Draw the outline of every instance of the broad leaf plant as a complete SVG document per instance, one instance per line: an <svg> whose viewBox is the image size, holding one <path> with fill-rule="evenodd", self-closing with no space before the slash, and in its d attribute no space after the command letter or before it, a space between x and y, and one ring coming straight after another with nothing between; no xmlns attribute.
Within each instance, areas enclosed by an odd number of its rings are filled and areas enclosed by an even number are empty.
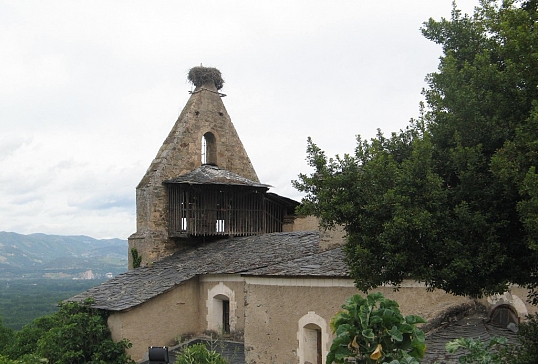
<svg viewBox="0 0 538 364"><path fill-rule="evenodd" d="M350 297L342 307L344 309L340 311L331 319L331 329L336 336L333 341L327 359L327 364L354 362L358 364L380 363L399 364L405 363L410 364L417 363L423 358L425 351L425 334L415 325L427 322L419 316L411 315L404 317L399 310L399 306L396 301L385 298L381 292L370 294L365 298L357 294Z"/></svg>

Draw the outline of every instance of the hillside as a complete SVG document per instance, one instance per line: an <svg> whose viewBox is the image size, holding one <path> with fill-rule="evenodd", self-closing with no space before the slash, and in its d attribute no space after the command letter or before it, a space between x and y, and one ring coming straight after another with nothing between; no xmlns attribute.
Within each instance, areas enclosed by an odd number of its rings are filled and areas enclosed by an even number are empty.
<svg viewBox="0 0 538 364"><path fill-rule="evenodd" d="M83 278L84 273L91 270L96 278L104 277L108 273L115 275L127 270L128 245L126 240L116 239L95 239L85 236L68 236L37 234L24 235L11 232L0 232L0 279L23 278L36 278L40 277L53 278Z"/></svg>

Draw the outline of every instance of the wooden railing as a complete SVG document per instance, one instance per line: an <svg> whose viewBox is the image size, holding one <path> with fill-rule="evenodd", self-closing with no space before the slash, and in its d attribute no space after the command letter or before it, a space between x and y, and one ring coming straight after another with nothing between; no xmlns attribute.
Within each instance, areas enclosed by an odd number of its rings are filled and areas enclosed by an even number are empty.
<svg viewBox="0 0 538 364"><path fill-rule="evenodd" d="M169 233L170 237L188 236L228 235L232 236L255 235L272 232L282 231L284 208L278 204L266 198L264 189L252 187L209 185L199 185L193 186L185 184L177 184L168 186L169 204Z"/></svg>

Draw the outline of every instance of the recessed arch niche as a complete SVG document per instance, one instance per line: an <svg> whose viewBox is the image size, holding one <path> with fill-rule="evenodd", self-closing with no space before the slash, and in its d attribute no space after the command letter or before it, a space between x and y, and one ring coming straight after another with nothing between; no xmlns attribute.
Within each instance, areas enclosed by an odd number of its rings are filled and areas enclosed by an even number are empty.
<svg viewBox="0 0 538 364"><path fill-rule="evenodd" d="M218 166L217 159L217 143L215 135L211 132L207 132L202 136L201 147L201 164L208 164Z"/></svg>

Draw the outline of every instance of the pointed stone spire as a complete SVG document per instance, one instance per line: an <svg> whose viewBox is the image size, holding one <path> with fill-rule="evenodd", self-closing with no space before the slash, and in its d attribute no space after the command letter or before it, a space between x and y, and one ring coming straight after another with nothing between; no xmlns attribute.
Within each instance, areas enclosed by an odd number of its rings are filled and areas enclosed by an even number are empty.
<svg viewBox="0 0 538 364"><path fill-rule="evenodd" d="M172 253L177 244L168 238L168 217L166 191L163 182L190 172L201 166L203 162L213 165L259 183L258 177L222 101L223 94L219 93L224 82L219 71L215 68L203 67L194 67L189 73L189 79L196 87L179 117L136 189L137 211L137 232L129 238L129 248L136 248L143 259L143 263L157 260Z"/></svg>
<svg viewBox="0 0 538 364"><path fill-rule="evenodd" d="M220 72L214 68L202 67L194 67L189 73L189 79L196 87L183 110L138 187L143 187L149 183L151 179L157 178L161 182L192 171L202 165L202 140L205 135L206 149L206 163L216 165L220 168L235 173L251 180L259 182L257 175L222 101L222 94L218 92L224 82L220 76Z"/></svg>

